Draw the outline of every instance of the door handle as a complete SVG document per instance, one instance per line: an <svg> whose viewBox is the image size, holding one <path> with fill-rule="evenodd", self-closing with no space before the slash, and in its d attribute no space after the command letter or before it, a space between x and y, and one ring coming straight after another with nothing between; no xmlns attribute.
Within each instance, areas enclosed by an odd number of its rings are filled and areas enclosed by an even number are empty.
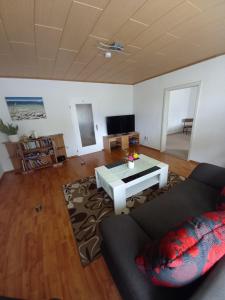
<svg viewBox="0 0 225 300"><path fill-rule="evenodd" d="M98 125L96 123L96 129L98 132Z"/></svg>

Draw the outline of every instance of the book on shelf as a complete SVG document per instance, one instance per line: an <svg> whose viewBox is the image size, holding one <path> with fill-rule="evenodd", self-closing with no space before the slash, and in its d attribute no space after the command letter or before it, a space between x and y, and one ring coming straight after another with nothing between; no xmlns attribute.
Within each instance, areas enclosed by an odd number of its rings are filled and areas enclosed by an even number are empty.
<svg viewBox="0 0 225 300"><path fill-rule="evenodd" d="M22 171L25 172L26 170L26 166L24 160L23 159L21 160L22 166Z"/></svg>
<svg viewBox="0 0 225 300"><path fill-rule="evenodd" d="M34 170L40 168L48 167L57 165L58 161L58 157L62 157L66 158L66 154L64 142L62 134L54 134L56 135L44 136L37 138L27 138L25 137L21 140L15 143L7 142L5 143L9 156L9 157L16 172L20 172L25 173L32 169Z"/></svg>
<svg viewBox="0 0 225 300"><path fill-rule="evenodd" d="M22 142L22 143L24 150L32 150L38 148L53 147L51 138L45 137L46 138L35 139L37 140L32 140L32 139L25 142Z"/></svg>
<svg viewBox="0 0 225 300"><path fill-rule="evenodd" d="M46 155L40 154L41 155L37 155L26 157L25 158L25 164L28 170L32 170L33 169L42 167L53 163L51 156L47 154Z"/></svg>

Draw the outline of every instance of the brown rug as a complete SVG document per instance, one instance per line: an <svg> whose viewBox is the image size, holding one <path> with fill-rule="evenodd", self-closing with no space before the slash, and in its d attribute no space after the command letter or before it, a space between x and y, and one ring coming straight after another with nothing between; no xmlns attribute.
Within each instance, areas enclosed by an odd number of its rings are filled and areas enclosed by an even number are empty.
<svg viewBox="0 0 225 300"><path fill-rule="evenodd" d="M114 214L113 206L113 202L103 189L98 189L97 191L95 177L86 177L88 178L81 179L75 182L63 186L64 194L73 230L77 243L80 255L82 265L85 266L101 255L100 245L101 241L101 236L99 230L99 223L106 217ZM156 187L152 187L127 199L127 214L131 210L143 204L144 203L153 199L157 196L169 190L173 186L179 182L184 180L184 178L174 173L169 173L168 183L166 187L159 189Z"/></svg>

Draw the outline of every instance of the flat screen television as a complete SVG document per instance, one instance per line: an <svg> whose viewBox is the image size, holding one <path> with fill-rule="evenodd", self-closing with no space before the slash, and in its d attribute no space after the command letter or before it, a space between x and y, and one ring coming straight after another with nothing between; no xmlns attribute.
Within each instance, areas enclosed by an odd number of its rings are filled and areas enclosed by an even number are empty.
<svg viewBox="0 0 225 300"><path fill-rule="evenodd" d="M131 132L135 131L135 116L133 115L122 115L120 116L112 116L106 117L107 131L109 135L112 134L119 134Z"/></svg>

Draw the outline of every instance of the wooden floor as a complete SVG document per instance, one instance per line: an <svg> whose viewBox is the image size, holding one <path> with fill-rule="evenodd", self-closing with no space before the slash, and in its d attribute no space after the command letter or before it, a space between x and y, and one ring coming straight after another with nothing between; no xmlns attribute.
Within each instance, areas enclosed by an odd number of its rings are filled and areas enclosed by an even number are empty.
<svg viewBox="0 0 225 300"><path fill-rule="evenodd" d="M28 175L16 175L12 173L5 174L0 184L0 295L15 297L32 300L46 300L54 297L65 300L95 299L100 300L117 300L121 299L102 257L83 269L81 265L64 201L62 185L76 180L80 178L94 174L94 168L107 162L112 162L119 159L124 155L119 150L108 155L103 151L92 154L81 156L86 165L81 165L81 158L69 159L63 167L44 169ZM166 154L162 154L157 151L143 147L139 147L139 152L168 163L171 170L183 176L188 176L196 164L181 160ZM43 212L37 213L33 207L39 204L43 204Z"/></svg>

